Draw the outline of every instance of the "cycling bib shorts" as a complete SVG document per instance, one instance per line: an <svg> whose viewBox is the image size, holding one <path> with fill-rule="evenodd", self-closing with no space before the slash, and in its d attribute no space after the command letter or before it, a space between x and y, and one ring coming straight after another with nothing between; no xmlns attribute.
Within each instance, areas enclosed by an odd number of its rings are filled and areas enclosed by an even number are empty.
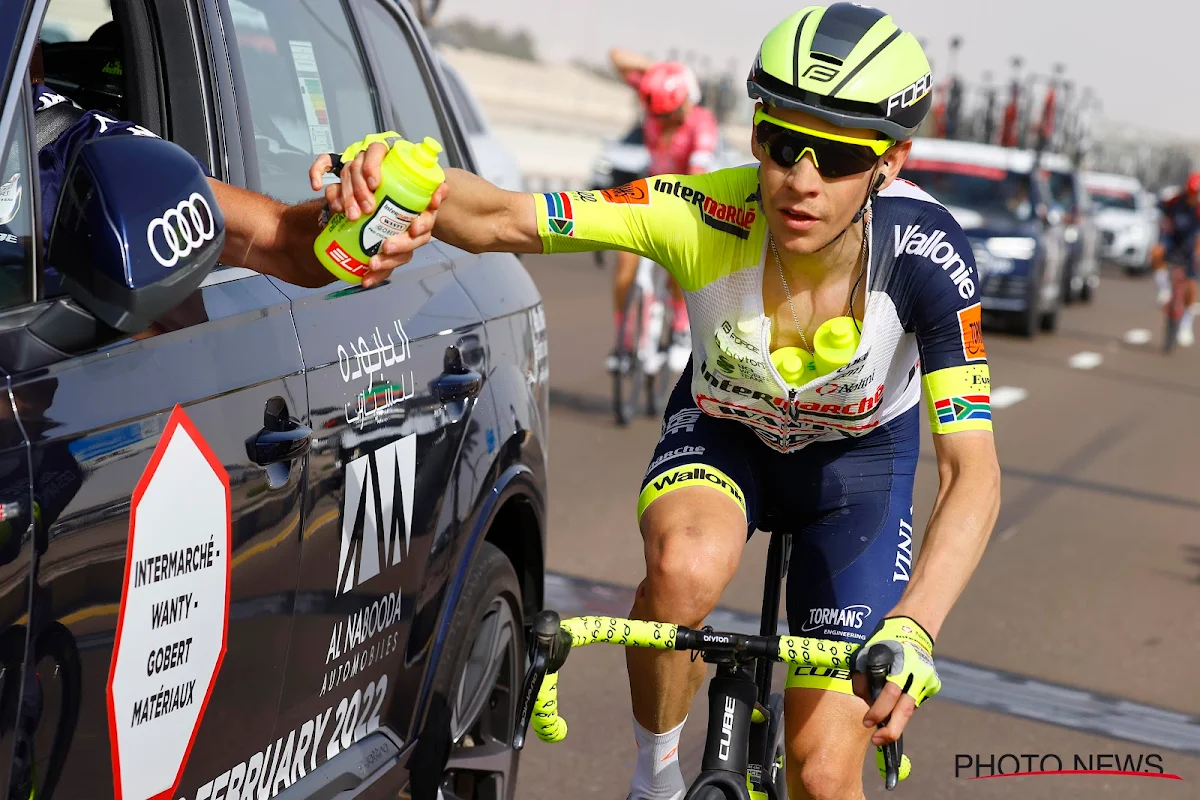
<svg viewBox="0 0 1200 800"><path fill-rule="evenodd" d="M919 445L919 412L915 406L861 438L816 444L800 452L784 454L771 449L739 422L707 416L695 403L688 388L692 370L690 363L669 399L660 439L642 484L638 515L654 500L680 487L706 486L726 494L746 511L747 538L756 530L792 534L793 543L786 587L786 607L790 634L863 644L880 619L895 606L908 582L912 564L912 497ZM787 686L852 693L849 671L790 667Z"/></svg>

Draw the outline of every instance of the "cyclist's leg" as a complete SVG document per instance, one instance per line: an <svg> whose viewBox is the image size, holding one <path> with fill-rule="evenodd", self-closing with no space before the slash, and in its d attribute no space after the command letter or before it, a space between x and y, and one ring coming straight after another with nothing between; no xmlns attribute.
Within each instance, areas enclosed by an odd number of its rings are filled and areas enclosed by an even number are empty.
<svg viewBox="0 0 1200 800"><path fill-rule="evenodd" d="M620 316L624 310L628 294L635 280L640 255L622 250L617 252L616 269L614 276L613 288L614 318L620 324Z"/></svg>
<svg viewBox="0 0 1200 800"><path fill-rule="evenodd" d="M668 275L668 285L672 308L672 319L671 342L668 355L668 365L674 371L681 371L691 355L692 351L690 332L690 323L684 293L682 288L673 276Z"/></svg>
<svg viewBox="0 0 1200 800"><path fill-rule="evenodd" d="M753 514L753 477L741 446L752 433L736 422L707 417L695 406L690 393L691 365L684 370L665 411L662 435L645 478L639 502L639 522L643 538L647 573L637 590L631 618L660 620L697 627L716 605L739 562ZM629 648L626 652L639 753L638 764L631 788L633 798L670 798L681 796L684 786L677 759L678 733L706 671L702 661L692 661L687 654Z"/></svg>
<svg viewBox="0 0 1200 800"><path fill-rule="evenodd" d="M796 492L796 479L811 474L806 471L773 481L768 487L770 509L789 509L801 520L807 512L817 515L795 533L787 587L787 610L791 633L862 644L897 602L906 586L912 563L912 493L919 441L919 415L915 407L860 440L812 446L812 477L800 484L811 488ZM868 705L853 694L848 670L826 672L792 668L789 673L785 703L788 784L791 800L806 798L862 798L862 765L869 748L872 731L861 724ZM775 499L790 489L785 502Z"/></svg>
<svg viewBox="0 0 1200 800"><path fill-rule="evenodd" d="M1183 299L1184 309L1180 319L1177 337L1179 344L1190 347L1194 342L1193 324L1195 315L1194 306L1197 294L1197 276L1195 259L1190 259L1185 268L1184 298Z"/></svg>

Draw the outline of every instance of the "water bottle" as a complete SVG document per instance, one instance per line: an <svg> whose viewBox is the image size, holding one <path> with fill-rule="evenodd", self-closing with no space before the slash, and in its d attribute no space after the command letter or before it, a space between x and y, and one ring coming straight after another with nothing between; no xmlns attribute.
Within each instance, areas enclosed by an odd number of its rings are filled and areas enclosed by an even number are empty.
<svg viewBox="0 0 1200 800"><path fill-rule="evenodd" d="M444 148L430 136L415 144L390 133L374 135L348 148L342 155L343 161L349 161L372 141L383 141L387 138L398 138L382 160L379 186L374 193L375 211L352 222L342 213L334 214L314 243L314 253L323 266L341 280L357 284L362 282L370 257L376 254L384 240L407 230L412 223L428 206L433 194L445 179L445 174L437 159Z"/></svg>
<svg viewBox="0 0 1200 800"><path fill-rule="evenodd" d="M860 342L860 334L855 320L847 315L829 319L819 327L813 339L815 368L819 376L824 376L844 366L852 360Z"/></svg>
<svg viewBox="0 0 1200 800"><path fill-rule="evenodd" d="M802 348L789 346L776 349L771 354L772 362L786 383L794 387L802 386L818 376L812 354Z"/></svg>

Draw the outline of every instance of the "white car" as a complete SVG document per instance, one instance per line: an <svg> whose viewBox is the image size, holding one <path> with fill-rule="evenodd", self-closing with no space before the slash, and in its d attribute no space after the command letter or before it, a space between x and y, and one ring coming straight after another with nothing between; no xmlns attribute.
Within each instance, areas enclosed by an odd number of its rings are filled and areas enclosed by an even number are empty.
<svg viewBox="0 0 1200 800"><path fill-rule="evenodd" d="M521 192L525 190L525 181L516 158L494 133L480 104L461 74L439 52L438 59L469 143L479 175L495 185L507 190Z"/></svg>
<svg viewBox="0 0 1200 800"><path fill-rule="evenodd" d="M1158 236L1158 210L1152 196L1147 193L1138 179L1122 175L1092 172L1083 174L1083 180L1096 208L1096 223L1101 232L1101 251L1104 258L1118 264L1131 273L1144 272L1149 268L1149 253Z"/></svg>

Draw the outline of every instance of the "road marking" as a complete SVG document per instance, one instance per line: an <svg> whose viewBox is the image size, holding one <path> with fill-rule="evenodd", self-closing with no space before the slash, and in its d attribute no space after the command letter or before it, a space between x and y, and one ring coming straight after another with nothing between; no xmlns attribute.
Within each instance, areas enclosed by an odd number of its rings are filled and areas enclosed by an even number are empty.
<svg viewBox="0 0 1200 800"><path fill-rule="evenodd" d="M992 408L1004 408L1012 406L1028 397L1028 392L1023 388L1007 386L1001 386L994 389L991 393L991 397L990 401Z"/></svg>
<svg viewBox="0 0 1200 800"><path fill-rule="evenodd" d="M1084 351L1071 356L1068 360L1069 366L1078 369L1090 370L1100 365L1103 361L1103 357L1101 354L1089 351Z"/></svg>
<svg viewBox="0 0 1200 800"><path fill-rule="evenodd" d="M1200 754L1200 717L974 664L938 657L937 666L943 685L937 697L972 707L1038 721L1121 740L1186 753ZM635 589L551 572L545 579L545 607L556 609L564 617L580 614L625 616L633 599ZM750 634L759 632L759 615L719 607L704 622L718 630ZM788 633L785 621L778 626L780 635Z"/></svg>
<svg viewBox="0 0 1200 800"><path fill-rule="evenodd" d="M1148 329L1140 328L1128 330L1123 338L1124 342L1131 345L1144 345L1150 342L1152 338L1152 333Z"/></svg>

